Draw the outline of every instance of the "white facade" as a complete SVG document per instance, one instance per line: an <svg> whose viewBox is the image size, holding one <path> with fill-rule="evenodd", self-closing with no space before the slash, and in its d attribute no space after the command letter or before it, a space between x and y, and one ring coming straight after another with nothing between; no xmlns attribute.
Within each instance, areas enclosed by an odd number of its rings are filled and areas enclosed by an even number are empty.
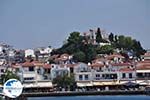
<svg viewBox="0 0 150 100"><path fill-rule="evenodd" d="M70 69L69 68L65 66L61 66L59 65L53 64L51 70L51 78L53 79L57 77L58 76L62 76L67 74L68 76L70 73Z"/></svg>
<svg viewBox="0 0 150 100"><path fill-rule="evenodd" d="M25 50L25 57L32 56L30 57L35 57L34 50L30 49L26 49L28 50Z"/></svg>
<svg viewBox="0 0 150 100"><path fill-rule="evenodd" d="M50 54L52 52L52 48L47 47L39 50L41 54Z"/></svg>

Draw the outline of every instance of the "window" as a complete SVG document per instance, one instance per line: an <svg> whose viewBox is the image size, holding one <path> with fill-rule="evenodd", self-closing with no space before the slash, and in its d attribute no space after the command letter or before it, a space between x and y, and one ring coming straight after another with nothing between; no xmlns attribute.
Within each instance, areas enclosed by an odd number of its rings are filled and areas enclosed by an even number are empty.
<svg viewBox="0 0 150 100"><path fill-rule="evenodd" d="M126 78L126 74L124 72L122 75L122 78Z"/></svg>
<svg viewBox="0 0 150 100"><path fill-rule="evenodd" d="M150 77L150 73L145 73L145 77L149 78Z"/></svg>
<svg viewBox="0 0 150 100"><path fill-rule="evenodd" d="M1 72L4 73L4 69L1 69Z"/></svg>
<svg viewBox="0 0 150 100"><path fill-rule="evenodd" d="M129 78L132 78L132 73L129 73Z"/></svg>
<svg viewBox="0 0 150 100"><path fill-rule="evenodd" d="M137 78L144 78L144 77L143 73L137 73Z"/></svg>
<svg viewBox="0 0 150 100"><path fill-rule="evenodd" d="M34 77L27 77L29 78L24 78L24 80L34 80Z"/></svg>
<svg viewBox="0 0 150 100"><path fill-rule="evenodd" d="M34 71L34 67L29 67L29 71Z"/></svg>
<svg viewBox="0 0 150 100"><path fill-rule="evenodd" d="M82 75L79 75L79 80L83 80L83 79Z"/></svg>
<svg viewBox="0 0 150 100"><path fill-rule="evenodd" d="M110 78L113 79L117 79L117 74L111 74Z"/></svg>
<svg viewBox="0 0 150 100"><path fill-rule="evenodd" d="M105 74L102 74L102 77L105 78Z"/></svg>
<svg viewBox="0 0 150 100"><path fill-rule="evenodd" d="M85 80L88 80L88 75L85 75Z"/></svg>
<svg viewBox="0 0 150 100"><path fill-rule="evenodd" d="M70 68L70 72L73 73L74 71L74 69L72 68Z"/></svg>
<svg viewBox="0 0 150 100"><path fill-rule="evenodd" d="M100 74L96 74L96 77L100 77Z"/></svg>

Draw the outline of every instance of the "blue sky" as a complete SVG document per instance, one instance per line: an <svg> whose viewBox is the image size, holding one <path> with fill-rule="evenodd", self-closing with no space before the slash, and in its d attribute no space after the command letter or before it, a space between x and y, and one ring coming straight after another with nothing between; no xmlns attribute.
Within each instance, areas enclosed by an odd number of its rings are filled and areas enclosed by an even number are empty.
<svg viewBox="0 0 150 100"><path fill-rule="evenodd" d="M12 45L16 48L31 48L51 45L53 47L57 47L61 46L63 42L67 37L69 33L74 31L85 32L92 28L100 27L108 32L112 32L116 34L121 34L133 37L140 41L144 48L150 48L149 40L150 36L150 0L0 0L0 42L8 43L8 44Z"/></svg>

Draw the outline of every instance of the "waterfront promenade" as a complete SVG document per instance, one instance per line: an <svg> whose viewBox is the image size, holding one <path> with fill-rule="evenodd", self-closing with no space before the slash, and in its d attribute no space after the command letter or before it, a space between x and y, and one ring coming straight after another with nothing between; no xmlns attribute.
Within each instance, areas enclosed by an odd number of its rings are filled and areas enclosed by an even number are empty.
<svg viewBox="0 0 150 100"><path fill-rule="evenodd" d="M129 90L131 91L127 90L110 90L108 91L93 91L79 92L68 92L70 91L66 92L67 91L63 92L50 92L44 93L40 92L36 93L23 93L22 95L26 97L39 97L54 96L77 96L92 95L150 95L150 91L142 90Z"/></svg>

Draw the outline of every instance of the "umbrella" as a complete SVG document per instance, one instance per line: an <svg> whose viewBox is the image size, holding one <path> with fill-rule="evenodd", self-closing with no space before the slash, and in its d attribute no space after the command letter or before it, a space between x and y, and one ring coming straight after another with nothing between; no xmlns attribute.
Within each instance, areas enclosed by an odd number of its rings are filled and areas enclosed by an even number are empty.
<svg viewBox="0 0 150 100"><path fill-rule="evenodd" d="M128 82L124 84L122 84L126 87L132 87L130 88L134 87L138 87L140 85L138 84L130 81Z"/></svg>

